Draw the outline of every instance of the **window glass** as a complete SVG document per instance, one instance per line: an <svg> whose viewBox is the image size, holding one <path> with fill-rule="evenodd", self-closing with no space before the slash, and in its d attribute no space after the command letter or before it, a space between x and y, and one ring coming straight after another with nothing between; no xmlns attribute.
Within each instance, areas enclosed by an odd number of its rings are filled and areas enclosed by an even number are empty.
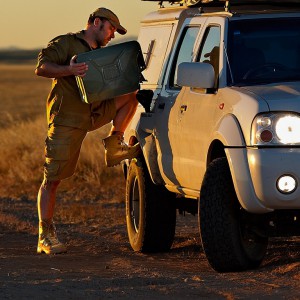
<svg viewBox="0 0 300 300"><path fill-rule="evenodd" d="M201 45L201 48L197 61L204 63L208 63L212 65L214 69L215 73L215 87L217 87L219 71L219 66L220 44L220 27L214 26L212 26L207 28L204 37L204 41Z"/></svg>
<svg viewBox="0 0 300 300"><path fill-rule="evenodd" d="M229 22L229 37L227 46L230 69L233 74L228 74L228 78L232 80L231 84L247 85L252 84L262 84L289 81L300 81L300 18L281 18L269 19L243 20L236 20Z"/></svg>
<svg viewBox="0 0 300 300"><path fill-rule="evenodd" d="M183 62L191 62L192 60L193 50L195 41L200 28L198 27L187 27L184 31L179 44L181 46L180 47L176 54L173 64L169 83L170 87L179 88L178 84L177 83L177 73L178 65Z"/></svg>

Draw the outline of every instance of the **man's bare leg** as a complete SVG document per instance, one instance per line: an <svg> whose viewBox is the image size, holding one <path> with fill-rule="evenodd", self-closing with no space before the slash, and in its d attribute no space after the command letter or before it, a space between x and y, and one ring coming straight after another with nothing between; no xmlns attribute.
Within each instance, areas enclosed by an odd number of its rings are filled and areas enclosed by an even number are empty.
<svg viewBox="0 0 300 300"><path fill-rule="evenodd" d="M136 92L124 95L115 98L115 101L117 113L113 121L113 126L111 132L116 131L123 132L123 134L125 130L129 124L136 111L138 104L138 102L136 98Z"/></svg>
<svg viewBox="0 0 300 300"><path fill-rule="evenodd" d="M126 159L130 159L138 156L141 150L139 145L129 146L125 144L123 136L125 130L129 124L136 111L138 103L136 97L136 93L133 93L124 95L115 98L115 102L117 113L113 121L113 125L109 137L103 140L105 148L105 161L107 166L113 166L119 164L122 160Z"/></svg>
<svg viewBox="0 0 300 300"><path fill-rule="evenodd" d="M66 246L59 242L56 234L56 230L53 221L54 212L56 200L56 191L60 181L48 181L44 180L39 190L37 200L38 211L39 223L39 237L38 241L37 252L40 253L44 252L47 254L56 254L66 252Z"/></svg>
<svg viewBox="0 0 300 300"><path fill-rule="evenodd" d="M44 180L42 183L38 193L37 201L38 209L38 213L39 221L48 221L53 219L54 211L56 200L56 191L60 181L48 181Z"/></svg>

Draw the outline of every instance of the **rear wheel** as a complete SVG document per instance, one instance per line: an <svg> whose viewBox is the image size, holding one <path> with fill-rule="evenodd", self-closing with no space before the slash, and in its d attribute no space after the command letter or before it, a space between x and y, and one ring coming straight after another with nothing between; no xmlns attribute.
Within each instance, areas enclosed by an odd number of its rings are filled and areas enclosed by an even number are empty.
<svg viewBox="0 0 300 300"><path fill-rule="evenodd" d="M145 164L141 158L131 160L128 172L126 184L126 217L128 236L131 245L134 251L149 252L153 252L166 251L170 249L174 239L176 223L176 209L175 196L163 187L153 184Z"/></svg>
<svg viewBox="0 0 300 300"><path fill-rule="evenodd" d="M202 243L206 256L210 264L215 270L220 272L239 271L255 268L259 266L262 261L267 249L268 239L255 233L247 223L247 213L240 205L236 196L228 164L226 158L218 158L211 163L207 170L202 187L199 206L199 224Z"/></svg>

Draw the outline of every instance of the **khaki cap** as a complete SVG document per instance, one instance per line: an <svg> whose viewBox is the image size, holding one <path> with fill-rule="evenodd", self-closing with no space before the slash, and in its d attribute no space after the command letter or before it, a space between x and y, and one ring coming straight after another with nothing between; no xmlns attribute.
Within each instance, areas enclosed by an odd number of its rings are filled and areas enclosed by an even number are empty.
<svg viewBox="0 0 300 300"><path fill-rule="evenodd" d="M116 31L122 35L126 34L127 32L127 30L122 26L121 25L119 20L117 16L110 10L103 7L97 9L93 12L92 16L97 17L102 17L108 19L111 24L116 28Z"/></svg>

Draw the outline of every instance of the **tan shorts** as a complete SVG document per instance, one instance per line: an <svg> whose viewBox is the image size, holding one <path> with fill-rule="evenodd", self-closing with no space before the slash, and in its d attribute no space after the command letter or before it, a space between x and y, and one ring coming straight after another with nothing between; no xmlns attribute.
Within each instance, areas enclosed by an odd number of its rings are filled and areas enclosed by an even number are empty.
<svg viewBox="0 0 300 300"><path fill-rule="evenodd" d="M55 181L64 179L73 175L77 164L82 143L88 131L91 131L99 128L113 120L116 114L115 102L112 100L102 102L100 107L93 114L91 129L87 130L54 124L50 125L45 143L45 154L44 175L44 179L48 181Z"/></svg>

